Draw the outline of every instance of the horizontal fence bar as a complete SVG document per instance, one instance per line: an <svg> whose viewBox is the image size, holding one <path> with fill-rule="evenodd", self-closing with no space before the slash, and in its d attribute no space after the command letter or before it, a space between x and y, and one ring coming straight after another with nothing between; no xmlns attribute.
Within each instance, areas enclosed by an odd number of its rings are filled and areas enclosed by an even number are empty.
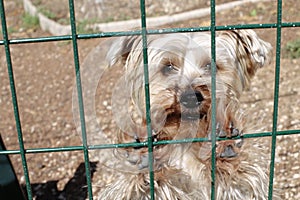
<svg viewBox="0 0 300 200"><path fill-rule="evenodd" d="M38 148L26 149L25 152L26 154L39 153L57 152L74 151L81 151L85 148L82 146L68 146L64 147L42 148ZM143 147L147 147L147 142L143 142L139 143L127 143L113 144L109 144L89 145L88 148L89 150L108 149L116 148ZM176 140L169 140L159 141L153 142L153 146L163 145L174 144L188 143L203 142L211 142L211 140L207 138L186 138L188 139ZM247 134L233 138L217 138L217 141L232 140L234 140L244 138L244 139L251 138L255 138L270 137L272 136L272 132L260 132L262 133L257 133ZM276 136L294 135L300 134L300 130L286 130L282 131L278 131L276 132ZM0 155L7 154L20 154L20 150L2 150L1 152L0 150Z"/></svg>
<svg viewBox="0 0 300 200"><path fill-rule="evenodd" d="M34 38L27 38L13 39L9 40L9 44L16 44L33 43L46 42L63 41L67 41L72 40L72 35L65 35L63 36L54 36ZM134 31L107 32L88 34L78 34L76 39L93 39L98 38L115 37L135 35L141 35L142 33L139 29ZM195 32L210 31L211 27L209 25L204 27L200 27L178 28L167 28L159 29L147 30L147 34L162 34L186 32ZM276 28L278 23L271 23L269 24L243 24L233 25L217 26L215 27L217 31L227 30L242 29L255 29ZM281 24L282 28L300 27L300 22L287 22ZM4 45L4 41L0 39L0 45Z"/></svg>
<svg viewBox="0 0 300 200"><path fill-rule="evenodd" d="M26 149L25 152L27 154L36 153L40 153L57 152L75 151L81 151L83 150L83 146L69 146L65 147L61 147L45 148L38 148ZM3 154L19 154L20 152L20 150L7 150L5 151L0 151L0 155Z"/></svg>
<svg viewBox="0 0 300 200"><path fill-rule="evenodd" d="M72 40L72 36L70 35L65 35L61 36L53 36L45 37L31 38L27 38L13 39L9 40L9 44L16 44L33 43L48 42L63 41L67 41ZM122 32L110 32L104 33L84 34L77 34L77 39L91 39L95 38L114 37L126 36L137 35L141 35L141 31L124 31ZM0 45L3 45L4 43L1 39L0 41Z"/></svg>

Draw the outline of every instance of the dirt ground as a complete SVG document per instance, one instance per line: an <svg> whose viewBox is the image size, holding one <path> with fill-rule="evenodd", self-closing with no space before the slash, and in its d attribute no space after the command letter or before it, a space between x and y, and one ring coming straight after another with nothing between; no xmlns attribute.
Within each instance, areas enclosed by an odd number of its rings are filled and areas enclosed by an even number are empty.
<svg viewBox="0 0 300 200"><path fill-rule="evenodd" d="M133 0L114 1L106 0L79 0L74 2L76 13L76 17L79 21L87 23L96 22L105 22L135 19L140 17L139 7L140 9L139 1ZM145 7L149 17L161 16L162 15L178 13L194 9L195 8L203 8L209 6L209 1L197 0L186 0L184 4L181 4L181 0L165 0L162 4L161 1L149 0L145 0ZM68 24L68 8L68 2L66 1L62 3L60 0L54 0L50 2L46 0L32 0L33 4L44 14L50 18L58 22ZM221 4L226 2L230 2L230 0L218 0L215 4ZM118 12L115 12L117 8ZM57 5L61 5L58 7Z"/></svg>
<svg viewBox="0 0 300 200"><path fill-rule="evenodd" d="M81 145L81 136L77 132L73 116L72 97L75 81L75 77L72 44L67 41L10 45L24 142L26 148L39 148L73 146ZM29 173L35 199L87 199L86 182L84 176L83 155L81 151L50 153L27 154ZM274 48L273 62L265 68L260 70L252 83L250 90L245 92L242 98L242 106L249 114L257 128L267 132L272 130L273 94L275 70L275 51L276 29L261 30L256 32L265 40L271 43ZM300 59L290 59L284 49L281 59L280 88L278 118L278 130L300 130L300 78ZM300 163L299 159L300 145L300 135L278 136L276 146L275 187L279 189L282 199L291 200L300 199ZM19 148L11 98L4 48L0 47L0 132L8 149L15 149ZM276 1L270 1L252 4L226 11L217 14L217 25L256 23L276 23ZM112 112L110 96L112 85L119 78L120 73L116 71L107 71L97 88L96 113L98 120L101 124L101 131L108 135L112 135L117 128L111 118ZM29 38L50 36L50 34L42 31L37 27L24 27L24 13L21 0L8 0L5 4L10 39L17 38ZM90 159L93 177L93 192L95 197L110 175L96 167L98 160L98 151L91 151ZM300 15L297 8L298 0L288 0L283 3L283 22L300 22ZM78 45L81 64L85 67L85 59L90 53L103 39L79 40ZM289 41L300 38L300 28L284 28L282 32L282 50ZM178 24L173 24L165 27L193 27L201 25L209 25L210 21L209 17L188 21ZM10 156L21 184L24 184L24 178L20 156L15 154ZM109 143L108 139L105 143Z"/></svg>

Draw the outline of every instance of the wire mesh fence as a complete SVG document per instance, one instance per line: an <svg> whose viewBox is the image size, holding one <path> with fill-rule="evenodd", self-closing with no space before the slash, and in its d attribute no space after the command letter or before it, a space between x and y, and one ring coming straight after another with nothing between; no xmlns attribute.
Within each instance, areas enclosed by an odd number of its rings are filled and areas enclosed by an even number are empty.
<svg viewBox="0 0 300 200"><path fill-rule="evenodd" d="M0 8L3 40L0 40L0 44L5 50L8 73L10 83L11 97L13 105L15 122L17 130L19 150L1 150L0 155L5 154L18 154L21 156L23 169L26 185L26 190L28 199L33 199L31 184L27 163L26 154L30 154L69 151L82 151L84 156L88 193L88 198L93 199L92 185L89 161L89 150L115 148L147 146L149 155L149 165L150 187L151 198L155 200L154 191L154 180L153 159L152 155L154 146L168 144L172 144L208 141L212 143L212 156L211 160L212 170L211 175L212 179L211 188L211 199L215 199L215 178L216 142L221 139L216 137L216 126L212 126L212 136L210 141L205 138L188 138L183 140L161 141L153 141L152 137L150 108L148 62L147 41L147 35L173 33L211 31L211 51L212 63L215 63L216 57L215 46L215 35L217 31L239 29L276 29L276 64L274 91L273 124L271 132L256 133L244 135L243 138L268 137L272 137L269 188L269 199L272 199L273 193L273 185L275 160L276 140L277 136L284 135L299 134L300 130L289 130L277 131L278 109L280 73L281 37L281 31L283 28L296 27L300 27L300 22L282 22L282 0L277 0L277 22L266 24L248 24L221 26L216 26L216 21L215 0L210 0L211 18L210 26L185 28L147 29L146 20L145 0L140 0L141 24L140 28L133 31L107 32L90 34L78 34L77 31L74 6L74 0L69 0L70 25L72 34L68 35L17 39L9 38L8 34L5 10L3 0L0 0ZM130 35L141 35L143 42L144 73L147 126L148 139L146 143L107 144L103 145L88 145L83 101L78 48L78 40L97 38L127 36ZM31 43L52 42L54 41L71 41L73 46L74 63L76 76L77 102L78 100L82 142L82 146L67 146L59 148L41 148L25 149L19 111L15 80L14 76L10 46L22 43ZM212 92L212 124L216 124L216 65L212 64L212 78L211 82Z"/></svg>

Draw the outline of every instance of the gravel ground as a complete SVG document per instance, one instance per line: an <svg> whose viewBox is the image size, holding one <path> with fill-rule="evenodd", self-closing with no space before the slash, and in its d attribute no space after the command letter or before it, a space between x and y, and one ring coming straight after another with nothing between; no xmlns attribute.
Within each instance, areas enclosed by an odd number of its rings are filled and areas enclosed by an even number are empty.
<svg viewBox="0 0 300 200"><path fill-rule="evenodd" d="M75 80L72 47L71 42L51 42L47 43L11 45L11 52L23 133L26 148L62 147L72 145L81 145L81 137L77 132L73 117L72 96ZM68 152L32 154L27 155L30 178L34 189L35 199L83 199L87 198L83 166L83 153L79 151ZM300 135L278 136L276 154L275 187L279 188L283 199L293 200L300 199L300 164L299 160L300 140ZM281 68L278 125L278 130L287 130L300 129L300 79L298 78L300 70L300 59L289 59L283 54L281 61ZM269 66L259 71L252 84L250 90L246 91L242 99L244 107L252 118L255 128L265 131L272 131L273 94L275 66L275 55L273 63ZM111 118L112 114L111 99L111 89L122 72L114 69L105 71L96 92L97 96L95 104L96 115L101 125L101 130L107 138L98 138L95 134L88 136L95 143L100 142L109 143L113 134L116 130L116 126ZM0 132L8 149L18 149L18 143L9 86L4 49L0 47ZM240 7L217 14L217 25L252 23L276 23L276 2L272 1L268 3L258 3L244 8ZM7 17L11 38L21 38L47 36L50 34L41 31L38 27L24 28L22 5L21 0L5 1ZM104 184L111 179L112 173L109 169L102 166L95 168L101 151L91 151L93 182L93 189L95 197ZM96 55L94 48L103 40L97 39L79 41L79 54L84 68L91 64L91 60L100 62L103 57L102 48ZM295 7L297 0L284 1L283 21L300 21L300 15ZM291 29L284 29L282 33L282 45L284 48L287 42L300 37L300 31L298 27ZM193 20L178 24L173 24L168 27L184 27L204 25L209 25L209 17ZM12 154L11 158L20 182L24 185L24 179L20 156ZM275 47L276 30L271 30L256 30L260 36L271 43ZM103 150L100 155L111 155L107 151ZM125 13L130 12L129 8ZM100 159L108 158L105 156Z"/></svg>
<svg viewBox="0 0 300 200"><path fill-rule="evenodd" d="M74 2L75 7L76 11L76 18L81 21L86 23L93 22L106 22L123 20L136 19L140 17L139 6L139 0L125 0L121 1L99 0L79 0ZM158 16L183 12L197 8L203 8L209 6L209 0L185 0L185 4L180 4L182 0L164 0L162 4L161 1L150 0L146 0L145 3L146 10L149 16L153 17ZM32 0L33 4L39 8L45 15L52 19L62 23L68 23L68 1L63 2L59 0L52 0L51 2L46 0ZM230 0L218 0L217 4L225 3L226 2L230 2ZM118 12L115 12L117 8ZM57 5L61 5L58 7Z"/></svg>

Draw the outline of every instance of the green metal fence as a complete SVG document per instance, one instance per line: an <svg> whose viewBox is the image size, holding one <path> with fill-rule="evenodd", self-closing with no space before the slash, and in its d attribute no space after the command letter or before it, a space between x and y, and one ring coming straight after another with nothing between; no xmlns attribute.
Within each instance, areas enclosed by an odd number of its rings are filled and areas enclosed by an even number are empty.
<svg viewBox="0 0 300 200"><path fill-rule="evenodd" d="M263 24L250 24L226 26L216 26L215 7L215 0L211 0L211 25L206 27L176 28L154 30L156 29L147 30L146 23L145 0L140 0L141 22L141 30L117 32L108 32L92 34L77 34L73 0L69 0L69 5L70 19L72 34L70 35L46 37L14 39L8 37L7 25L3 0L0 0L0 8L3 40L0 40L0 46L3 46L5 50L8 73L15 119L19 143L19 150L1 150L0 155L18 154L21 156L28 198L33 199L31 184L27 165L26 154L69 151L83 151L84 155L88 194L89 200L93 199L90 169L88 151L94 149L121 148L128 147L147 146L149 154L149 166L151 198L154 199L154 186L153 159L152 154L154 145L185 143L209 141L204 138L189 138L182 140L163 141L153 142L151 138L151 122L149 92L148 69L147 44L147 35L152 34L174 33L181 32L191 32L210 31L212 36L211 45L212 63L212 113L212 123L216 124L215 114L216 106L215 102L216 98L215 90L216 86L216 81L215 77L216 71L215 61L216 57L215 48L215 33L220 30L241 29L277 29L276 42L276 64L274 93L273 122L272 132L267 132L243 135L244 138L263 137L272 137L270 172L269 191L269 200L272 199L274 171L275 154L276 146L276 136L283 135L299 134L300 130L291 130L277 131L278 102L279 92L280 65L281 45L281 32L282 28L291 27L300 27L300 22L294 22L282 23L282 0L277 0L277 23ZM87 141L83 101L79 59L77 41L85 39L124 36L128 35L142 35L143 40L143 44L145 83L146 105L147 124L148 138L147 142L140 143L114 144L95 145L89 146ZM76 76L76 84L78 96L79 112L81 125L82 141L82 146L68 146L56 148L43 148L25 149L23 139L22 129L19 114L18 102L17 97L10 50L11 45L23 43L36 43L56 41L64 41L66 40L72 41ZM216 126L213 126L211 144L212 142L212 168L211 177L212 175L211 199L215 199L215 159L216 141L222 140L216 137Z"/></svg>

